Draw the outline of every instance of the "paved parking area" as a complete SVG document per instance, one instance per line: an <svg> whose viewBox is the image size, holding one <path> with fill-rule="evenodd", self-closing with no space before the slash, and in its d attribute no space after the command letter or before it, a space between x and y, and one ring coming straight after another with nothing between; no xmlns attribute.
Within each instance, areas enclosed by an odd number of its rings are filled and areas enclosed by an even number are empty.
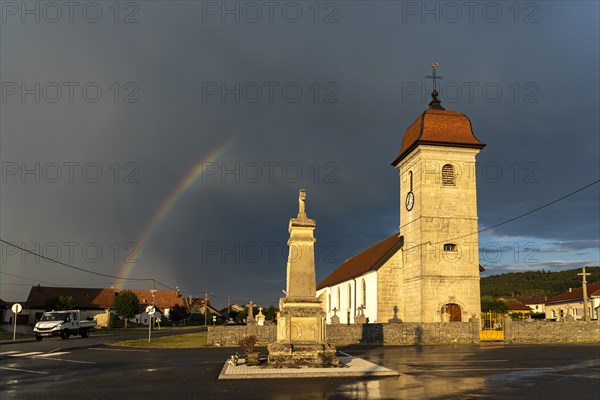
<svg viewBox="0 0 600 400"><path fill-rule="evenodd" d="M400 377L363 379L349 378L327 378L225 381L217 379L226 358L238 349L231 348L181 349L135 349L97 346L49 351L32 350L25 345L19 350L0 347L0 395L2 399L106 398L159 399L169 398L186 399L463 399L600 399L600 347L596 345L577 345L511 346L498 345L464 346L413 346L391 347L353 346L341 348L344 352L399 371Z"/></svg>

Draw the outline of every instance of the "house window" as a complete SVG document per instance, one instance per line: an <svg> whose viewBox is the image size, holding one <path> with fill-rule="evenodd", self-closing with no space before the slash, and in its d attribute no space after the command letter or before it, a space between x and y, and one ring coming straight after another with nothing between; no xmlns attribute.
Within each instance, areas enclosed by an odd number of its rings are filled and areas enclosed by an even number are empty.
<svg viewBox="0 0 600 400"><path fill-rule="evenodd" d="M456 244L448 243L446 244L444 244L443 250L446 252L456 252L457 250L457 246Z"/></svg>
<svg viewBox="0 0 600 400"><path fill-rule="evenodd" d="M454 168L451 164L447 164L442 167L442 185L445 186L454 186L456 182L456 177L455 173Z"/></svg>
<svg viewBox="0 0 600 400"><path fill-rule="evenodd" d="M362 296L362 306L365 307L366 307L366 283L364 277L362 280L362 288L361 292Z"/></svg>

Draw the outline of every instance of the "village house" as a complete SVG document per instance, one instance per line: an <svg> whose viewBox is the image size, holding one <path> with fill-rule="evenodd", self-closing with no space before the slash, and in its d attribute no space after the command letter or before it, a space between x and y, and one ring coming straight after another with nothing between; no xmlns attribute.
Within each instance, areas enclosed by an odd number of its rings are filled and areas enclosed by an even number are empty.
<svg viewBox="0 0 600 400"><path fill-rule="evenodd" d="M109 288L85 288L63 287L50 287L37 285L32 287L24 307L22 315L27 316L25 323L33 324L41 318L48 300L62 296L67 297L72 297L75 301L77 309L81 310L82 319L95 319L99 327L108 326L109 314L114 313L113 306L114 298L124 290ZM169 309L176 305L187 307L179 291L155 291L153 295L151 290L132 290L138 298L140 303L140 313L129 321L148 325L149 319L145 311L146 306L154 304L161 313L168 317Z"/></svg>
<svg viewBox="0 0 600 400"><path fill-rule="evenodd" d="M584 319L583 287L570 289L566 292L552 297L548 297L545 303L545 307L546 319L558 321L565 319L571 319L580 320ZM593 320L598 318L600 306L600 281L592 283L586 285L588 301L587 314Z"/></svg>

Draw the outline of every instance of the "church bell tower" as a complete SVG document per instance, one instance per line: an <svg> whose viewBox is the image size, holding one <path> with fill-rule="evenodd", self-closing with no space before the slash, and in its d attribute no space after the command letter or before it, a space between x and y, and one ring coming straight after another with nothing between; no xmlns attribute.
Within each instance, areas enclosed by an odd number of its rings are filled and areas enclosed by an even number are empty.
<svg viewBox="0 0 600 400"><path fill-rule="evenodd" d="M413 299L402 312L405 322L466 322L471 316L480 314L480 278L478 250L478 234L475 163L477 154L486 145L475 137L469 118L460 112L447 110L441 105L435 85L437 64L432 64L434 88L429 106L406 130L399 153L392 165L398 169L400 178L400 234L405 237L402 251L403 279L403 298Z"/></svg>

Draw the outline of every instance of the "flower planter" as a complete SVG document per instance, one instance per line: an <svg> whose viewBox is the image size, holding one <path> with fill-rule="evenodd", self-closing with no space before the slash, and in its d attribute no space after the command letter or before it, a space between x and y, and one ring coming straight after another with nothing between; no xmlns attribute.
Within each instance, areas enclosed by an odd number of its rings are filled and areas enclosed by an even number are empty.
<svg viewBox="0 0 600 400"><path fill-rule="evenodd" d="M247 353L245 357L246 357L245 361L246 365L251 366L255 366L259 365L259 359L260 353L258 352L250 352L252 353Z"/></svg>

